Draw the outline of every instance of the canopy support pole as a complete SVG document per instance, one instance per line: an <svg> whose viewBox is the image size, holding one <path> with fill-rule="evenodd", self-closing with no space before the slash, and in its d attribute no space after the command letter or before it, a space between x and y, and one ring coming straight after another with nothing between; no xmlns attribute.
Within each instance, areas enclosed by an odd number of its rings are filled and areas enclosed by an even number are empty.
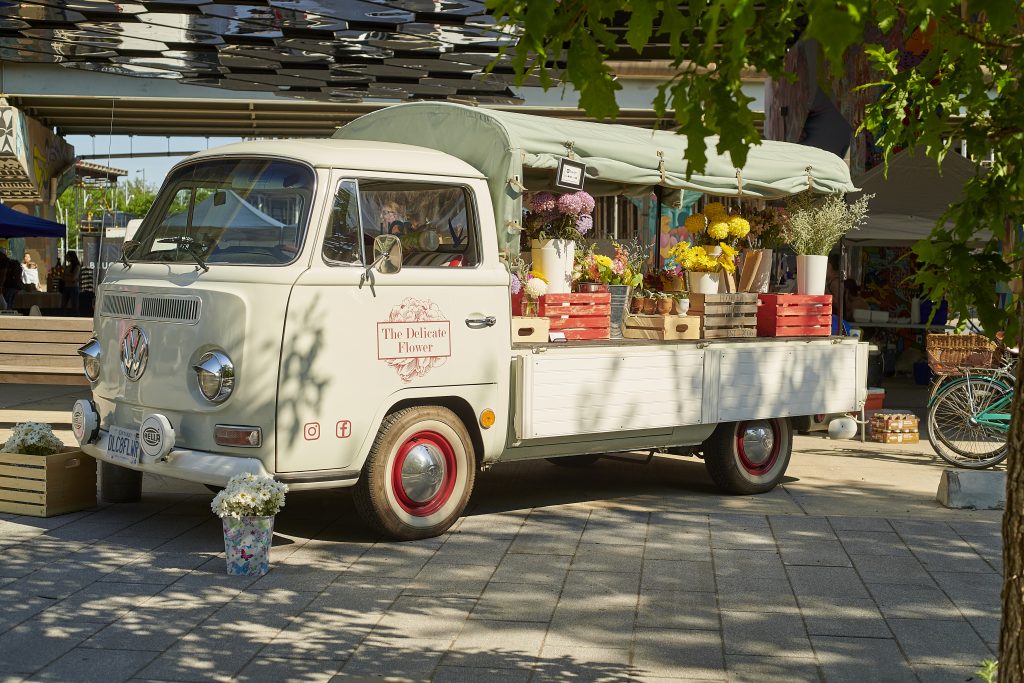
<svg viewBox="0 0 1024 683"><path fill-rule="evenodd" d="M845 238L840 238L840 245L839 274L839 294L837 307L838 325L838 331L841 335L843 331L843 322L845 318L845 282L847 275L846 265L847 257L847 244Z"/></svg>
<svg viewBox="0 0 1024 683"><path fill-rule="evenodd" d="M656 209L654 227L652 259L652 272L656 272L660 270L659 265L659 254L660 232L662 213L662 201L663 189L660 185L655 188L656 204Z"/></svg>

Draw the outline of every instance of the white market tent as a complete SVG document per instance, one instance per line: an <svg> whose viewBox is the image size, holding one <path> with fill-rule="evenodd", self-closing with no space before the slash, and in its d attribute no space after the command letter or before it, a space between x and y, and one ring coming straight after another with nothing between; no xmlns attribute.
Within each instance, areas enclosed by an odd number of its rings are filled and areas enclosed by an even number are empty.
<svg viewBox="0 0 1024 683"><path fill-rule="evenodd" d="M858 230L847 233L845 240L851 246L908 246L929 236L934 226L950 205L963 197L963 186L977 173L975 164L956 153L946 154L940 170L935 161L921 153L913 155L907 150L893 156L890 160L887 177L883 165L877 166L860 176L854 183L866 194L874 194L868 205L869 210L866 224ZM979 235L980 240L986 239L986 235Z"/></svg>
<svg viewBox="0 0 1024 683"><path fill-rule="evenodd" d="M522 191L548 189L559 159L568 156L586 164L585 190L595 195L642 195L662 187L665 204L677 204L683 191L703 192L711 195L777 199L810 189L818 193L853 192L848 166L836 155L816 148L767 140L751 149L743 169L734 167L728 155L716 153L717 138L706 139L708 160L704 173L687 177L686 138L667 131L655 131L622 125L562 120L448 103L418 102L392 106L363 116L339 129L333 137L354 140L372 140L409 144L442 151L466 162L486 176L499 227L499 246L517 250Z"/></svg>

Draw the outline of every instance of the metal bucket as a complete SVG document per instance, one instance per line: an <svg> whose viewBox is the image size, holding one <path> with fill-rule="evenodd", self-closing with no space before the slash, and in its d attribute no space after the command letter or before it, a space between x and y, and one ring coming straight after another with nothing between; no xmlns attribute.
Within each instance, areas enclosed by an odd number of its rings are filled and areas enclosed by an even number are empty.
<svg viewBox="0 0 1024 683"><path fill-rule="evenodd" d="M629 304L631 287L627 285L608 285L611 296L610 327L610 338L622 338L622 329L624 316Z"/></svg>

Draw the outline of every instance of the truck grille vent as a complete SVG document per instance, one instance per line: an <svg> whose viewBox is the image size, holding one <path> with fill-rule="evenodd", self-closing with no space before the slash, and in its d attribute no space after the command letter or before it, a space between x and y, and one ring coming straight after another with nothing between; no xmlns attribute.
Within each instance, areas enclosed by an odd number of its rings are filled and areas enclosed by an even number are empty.
<svg viewBox="0 0 1024 683"><path fill-rule="evenodd" d="M160 321L182 323L194 323L198 321L200 309L200 299L196 297L155 297L144 296L141 301L140 318Z"/></svg>
<svg viewBox="0 0 1024 683"><path fill-rule="evenodd" d="M117 317L130 317L134 315L135 309L135 297L128 295L106 294L103 298L102 314Z"/></svg>

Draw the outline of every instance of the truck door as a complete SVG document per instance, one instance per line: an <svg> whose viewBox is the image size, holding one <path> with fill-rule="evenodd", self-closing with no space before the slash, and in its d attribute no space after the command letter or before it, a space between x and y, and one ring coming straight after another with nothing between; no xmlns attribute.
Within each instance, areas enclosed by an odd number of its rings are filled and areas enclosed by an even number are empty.
<svg viewBox="0 0 1024 683"><path fill-rule="evenodd" d="M460 394L454 387L473 385L506 385L508 372L509 338L508 274L495 253L485 253L475 193L468 183L420 177L406 179L336 178L332 189L335 194L319 255L296 283L289 305L279 391L278 424L279 430L278 471L289 472L357 468L366 454L360 446L377 431L376 414L404 396ZM372 261L372 238L383 233L398 235L403 245L403 269L396 274L368 273L365 265Z"/></svg>

